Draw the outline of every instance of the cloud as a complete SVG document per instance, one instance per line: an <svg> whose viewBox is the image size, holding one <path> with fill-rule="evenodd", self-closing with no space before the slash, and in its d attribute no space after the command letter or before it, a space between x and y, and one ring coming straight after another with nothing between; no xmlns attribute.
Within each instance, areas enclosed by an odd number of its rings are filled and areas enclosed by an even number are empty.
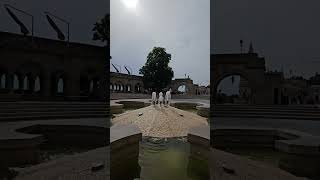
<svg viewBox="0 0 320 180"><path fill-rule="evenodd" d="M170 64L175 72L175 77L180 78L187 74L197 83L205 84L209 84L210 44L210 11L209 0L196 1L192 0L140 0L138 6L137 13L127 12L121 1L111 0L111 38L112 44L111 48L112 62L121 65L127 65L134 69L134 73L137 74L140 67L144 65L148 53L156 46L161 46L166 48L168 53L172 53L172 60Z"/></svg>

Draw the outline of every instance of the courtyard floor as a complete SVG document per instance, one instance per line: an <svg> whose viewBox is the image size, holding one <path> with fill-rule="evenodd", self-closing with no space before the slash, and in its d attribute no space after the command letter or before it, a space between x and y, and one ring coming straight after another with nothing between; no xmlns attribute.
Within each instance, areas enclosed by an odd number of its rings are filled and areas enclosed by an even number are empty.
<svg viewBox="0 0 320 180"><path fill-rule="evenodd" d="M150 105L150 106L123 113L117 116L111 120L113 126L123 125L128 124L133 124L137 125L142 132L142 136L161 137L174 137L187 136L188 130L193 127L202 126L208 126L207 119L197 115L191 112L181 110L170 106L168 107L162 107Z"/></svg>

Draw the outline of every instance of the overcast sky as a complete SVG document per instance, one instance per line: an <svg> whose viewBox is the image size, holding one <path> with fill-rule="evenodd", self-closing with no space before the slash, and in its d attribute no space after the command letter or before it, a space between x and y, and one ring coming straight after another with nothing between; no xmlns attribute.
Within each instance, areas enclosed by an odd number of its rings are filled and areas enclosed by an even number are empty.
<svg viewBox="0 0 320 180"><path fill-rule="evenodd" d="M0 0L0 31L4 31L16 33L20 33L20 29L11 18L6 11L3 6L6 2L7 3L16 7L16 8L24 10L34 15L34 26L35 24L34 30L35 36L45 37L52 39L57 39L55 31L51 28L47 21L43 12L48 11L56 15L64 18L71 22L70 29L70 41L90 44L101 45L103 44L92 40L92 32L93 24L98 20L102 18L109 10L109 0L96 0L92 1L70 0L29 0L25 1L21 0ZM18 12L13 10L13 11L24 23L28 27L31 33L31 21L29 17L26 17ZM64 32L67 38L67 31L66 25L58 21L56 21L60 29Z"/></svg>
<svg viewBox="0 0 320 180"><path fill-rule="evenodd" d="M211 22L212 26L211 47L212 52L217 53L240 53L240 39L244 39L244 47L248 50L250 41L252 41L255 50L260 55L265 57L267 68L280 71L282 65L287 76L290 69L296 71L295 75L303 75L308 78L320 70L320 24L319 20L320 14L320 0L314 0L303 1L299 0L266 0L262 1L246 0L214 0L211 4Z"/></svg>
<svg viewBox="0 0 320 180"><path fill-rule="evenodd" d="M139 69L145 64L148 53L156 46L160 46L166 48L167 52L172 55L172 59L170 65L173 69L175 74L174 78L183 78L186 74L197 83L204 85L208 85L210 80L210 70L209 66L210 62L210 0L138 0L137 8L133 9L127 8L122 0L111 0L111 54L112 58L111 62L120 66L123 73L127 73L123 66L126 65L130 67L134 74L138 74ZM111 66L113 72L114 70Z"/></svg>

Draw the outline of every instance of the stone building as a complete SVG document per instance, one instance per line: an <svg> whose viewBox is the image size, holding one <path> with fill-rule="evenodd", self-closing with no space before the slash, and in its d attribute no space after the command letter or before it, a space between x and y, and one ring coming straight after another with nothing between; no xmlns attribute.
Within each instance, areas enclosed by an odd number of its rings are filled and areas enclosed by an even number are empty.
<svg viewBox="0 0 320 180"><path fill-rule="evenodd" d="M316 73L316 75L310 78L309 85L310 83L310 94L313 102L317 104L320 104L320 74Z"/></svg>
<svg viewBox="0 0 320 180"><path fill-rule="evenodd" d="M36 37L25 36L6 32L0 32L0 88L0 100L91 100L104 100L106 83L105 79L106 75L105 71L109 58L109 48L77 43L70 43L55 40Z"/></svg>
<svg viewBox="0 0 320 180"><path fill-rule="evenodd" d="M114 72L110 72L110 92L115 93L119 92L126 93L143 93L144 91L143 83L142 78L141 76L125 74L121 73Z"/></svg>
<svg viewBox="0 0 320 180"><path fill-rule="evenodd" d="M127 74L116 72L110 72L110 86L109 88L111 93L149 93L144 87L142 79L142 76L137 75ZM188 78L178 78L180 79L175 79L171 81L171 83L166 89L166 90L170 88L171 88L173 94L179 94L179 90L178 92L179 87L184 86L186 90L186 94L189 95L209 95L210 93L210 87L200 86L196 84L194 84L192 79Z"/></svg>
<svg viewBox="0 0 320 180"><path fill-rule="evenodd" d="M292 79L294 78L287 79L284 77L283 72L276 72L266 71L265 60L263 57L259 57L257 53L249 52L250 53L232 54L211 54L211 80L213 85L211 91L213 91L212 100L214 102L217 95L217 88L220 82L225 78L229 76L238 75L240 76L240 88L239 86L240 96L246 97L246 103L253 104L298 104L307 103L307 93L308 89L307 80L303 79Z"/></svg>

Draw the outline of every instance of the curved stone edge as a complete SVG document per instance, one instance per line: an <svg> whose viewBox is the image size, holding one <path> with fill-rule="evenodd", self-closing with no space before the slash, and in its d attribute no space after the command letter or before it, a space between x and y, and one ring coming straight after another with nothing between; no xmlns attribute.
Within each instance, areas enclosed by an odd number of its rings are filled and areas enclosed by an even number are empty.
<svg viewBox="0 0 320 180"><path fill-rule="evenodd" d="M141 100L132 99L128 100L115 100L111 101L110 105L111 113L112 114L120 114L124 112L124 108L142 108L150 105L151 104L150 100Z"/></svg>
<svg viewBox="0 0 320 180"><path fill-rule="evenodd" d="M233 142L243 142L245 141L254 144L260 142L260 145L270 146L274 147L278 151L292 154L303 155L320 155L320 137L311 135L310 134L298 131L285 129L260 128L234 128L231 127L227 128L215 128L211 129L211 138L215 139L215 136L224 136L229 138L224 140L229 140L233 137ZM260 140L259 138L265 138ZM247 139L240 139L245 138Z"/></svg>
<svg viewBox="0 0 320 180"><path fill-rule="evenodd" d="M202 104L197 106L196 105L197 113L197 114L203 117L205 117L209 118L210 116L210 106Z"/></svg>
<svg viewBox="0 0 320 180"><path fill-rule="evenodd" d="M139 171L139 166L138 162L139 156L139 144L142 139L142 133L138 127L138 126L131 124L127 125L112 126L110 129L110 166L110 170L113 179L127 179L128 174L122 172L124 169L129 172L134 172Z"/></svg>
<svg viewBox="0 0 320 180"><path fill-rule="evenodd" d="M149 99L133 99L123 100L119 99L121 100L112 100L110 106L111 110L111 114L120 114L124 112L124 108L142 108L151 105L151 100ZM172 102L170 105L173 107L180 109L196 109L199 116L205 117L209 117L210 111L210 106L202 103L186 102L180 101L178 102Z"/></svg>
<svg viewBox="0 0 320 180"><path fill-rule="evenodd" d="M45 143L45 138L43 134L38 134L28 133L28 129L33 129L37 128L48 127L45 129L54 129L58 127L58 131L73 128L73 130L69 133L77 133L81 134L86 133L90 131L99 129L98 133L103 133L108 134L108 128L95 126L85 125L76 125L54 124L44 124L35 122L35 123L22 124L18 126L13 126L6 132L8 137L0 139L0 152L1 150L0 162L7 166L19 166L25 164L32 164L37 163L38 159L38 148L44 141ZM80 143L84 140L82 139L75 140ZM75 132L74 129L78 129ZM52 131L48 133L52 133Z"/></svg>
<svg viewBox="0 0 320 180"><path fill-rule="evenodd" d="M210 130L209 126L197 126L199 127L194 127L189 129L189 131L187 135L187 141L189 142L190 146L190 157L195 158L193 159L198 159L204 162L208 162L209 155L210 151L209 152L210 146Z"/></svg>
<svg viewBox="0 0 320 180"><path fill-rule="evenodd" d="M105 146L107 147L102 147L78 154L71 155L67 155L61 158L57 159L33 166L28 167L20 169L18 169L19 173L17 177L13 178L16 180L26 180L57 179L61 180L80 179L103 179L110 180L110 172L109 168L110 166L109 162L110 154L110 150L109 146ZM95 172L94 173L91 169L97 164L101 164L105 167Z"/></svg>
<svg viewBox="0 0 320 180"><path fill-rule="evenodd" d="M194 144L201 145L199 146L205 147L209 149L210 145L210 127L208 126L197 126L199 127L194 127L189 129L189 131L187 135L188 142Z"/></svg>

